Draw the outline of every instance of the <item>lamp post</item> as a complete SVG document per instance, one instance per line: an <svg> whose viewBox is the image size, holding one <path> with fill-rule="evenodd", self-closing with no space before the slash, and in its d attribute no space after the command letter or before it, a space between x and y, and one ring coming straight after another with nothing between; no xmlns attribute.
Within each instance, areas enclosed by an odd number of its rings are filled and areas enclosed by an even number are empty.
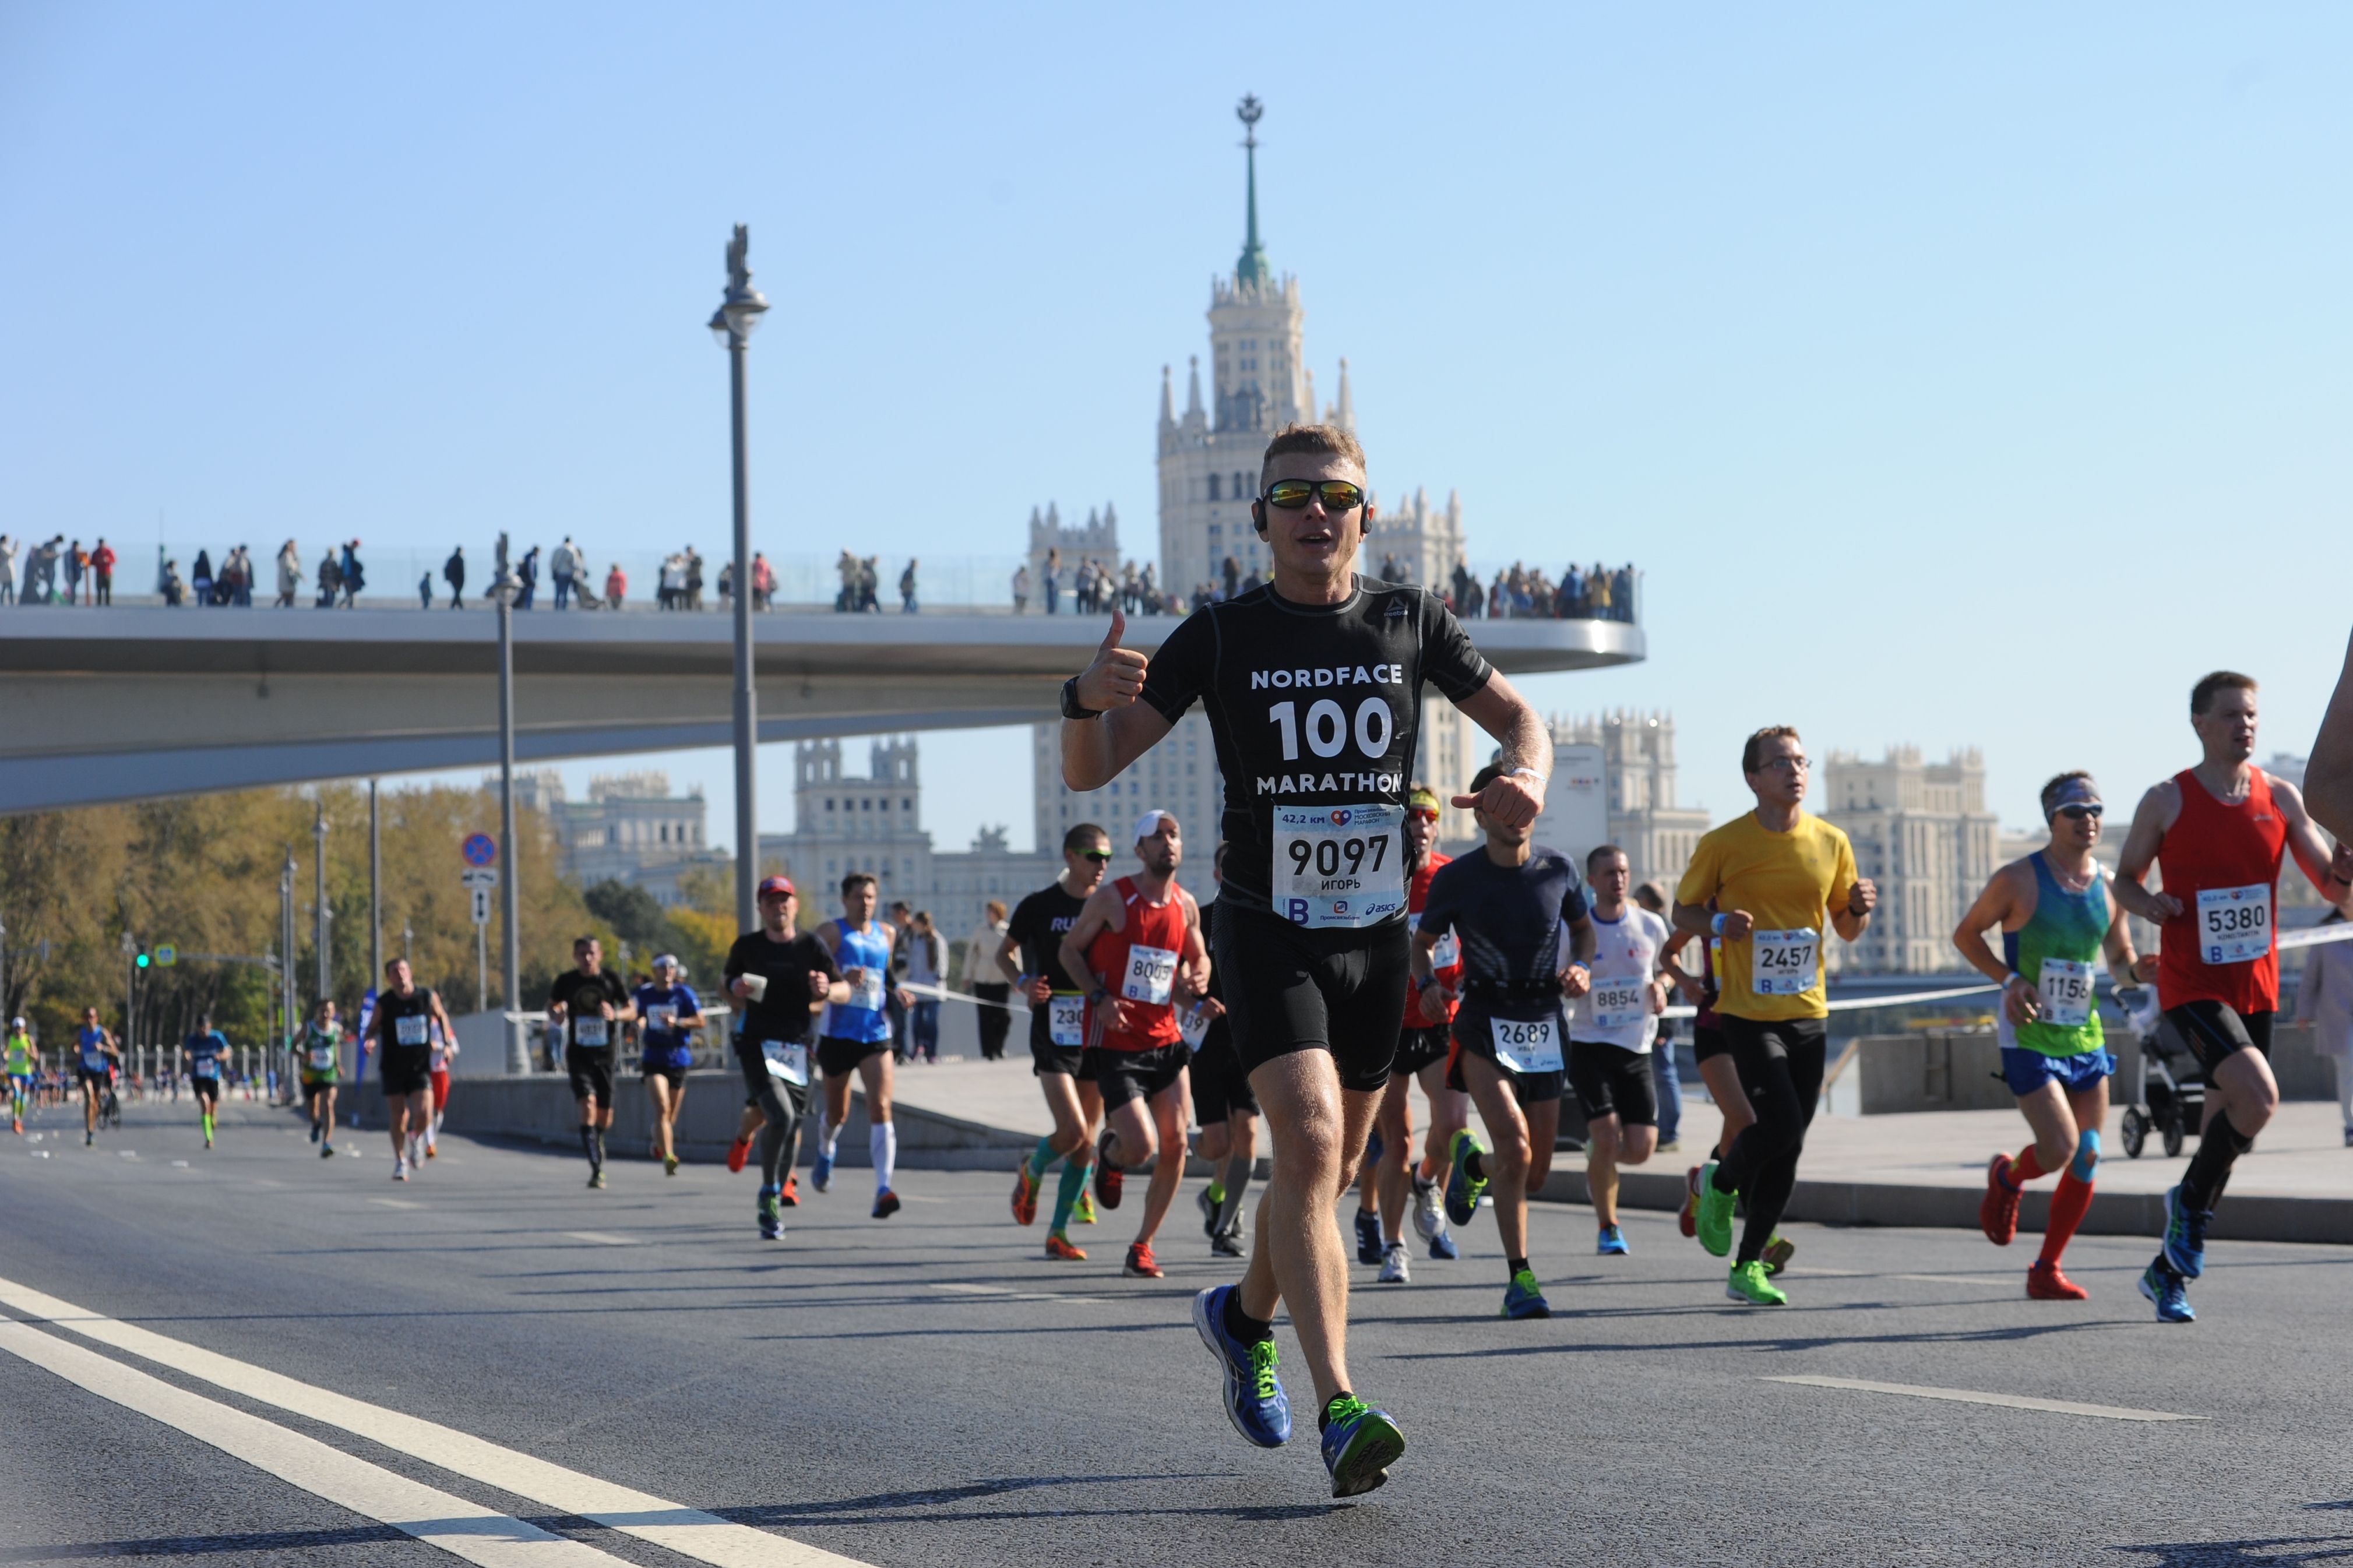
<svg viewBox="0 0 2353 1568"><path fill-rule="evenodd" d="M298 866L290 847L281 870L280 892L281 898L280 988L281 998L281 1016L285 1036L290 1044L297 1032L297 1005L295 950L296 933L295 889Z"/></svg>
<svg viewBox="0 0 2353 1568"><path fill-rule="evenodd" d="M332 995L330 912L327 895L325 858L327 828L322 795L316 802L314 831L316 845L315 898L316 934L316 994L313 1001L323 1000Z"/></svg>
<svg viewBox="0 0 2353 1568"><path fill-rule="evenodd" d="M373 778L369 782L370 837L370 967L364 989L379 984L383 966L381 891L382 863L381 846L380 781Z"/></svg>
<svg viewBox="0 0 2353 1568"><path fill-rule="evenodd" d="M734 677L733 707L737 930L751 931L758 925L755 891L759 872L756 832L755 785L756 708L754 679L745 412L745 351L749 336L768 307L763 296L752 287L747 262L748 229L738 224L726 250L729 282L722 304L708 323L717 341L728 350L731 374L732 413Z"/></svg>
<svg viewBox="0 0 2353 1568"><path fill-rule="evenodd" d="M519 866L517 861L513 778L515 755L512 608L522 584L510 567L508 536L501 531L497 550L498 571L492 585L498 626L501 780L501 891L503 934L503 1005L506 1072L511 1076L526 1075L531 1068L520 1021L519 920Z"/></svg>

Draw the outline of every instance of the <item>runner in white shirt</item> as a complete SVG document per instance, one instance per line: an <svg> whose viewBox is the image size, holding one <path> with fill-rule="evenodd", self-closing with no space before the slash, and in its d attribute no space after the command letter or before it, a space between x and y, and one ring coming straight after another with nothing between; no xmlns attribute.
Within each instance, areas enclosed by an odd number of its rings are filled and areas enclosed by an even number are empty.
<svg viewBox="0 0 2353 1568"><path fill-rule="evenodd" d="M1567 1073L1587 1121L1588 1189L1599 1226L1598 1254L1623 1255L1630 1251L1617 1219L1618 1167L1647 1163L1656 1147L1656 1100L1650 1057L1667 992L1662 955L1671 934L1664 920L1628 900L1631 873L1625 852L1612 844L1591 850L1586 863L1596 947L1590 963L1591 990L1572 1002Z"/></svg>

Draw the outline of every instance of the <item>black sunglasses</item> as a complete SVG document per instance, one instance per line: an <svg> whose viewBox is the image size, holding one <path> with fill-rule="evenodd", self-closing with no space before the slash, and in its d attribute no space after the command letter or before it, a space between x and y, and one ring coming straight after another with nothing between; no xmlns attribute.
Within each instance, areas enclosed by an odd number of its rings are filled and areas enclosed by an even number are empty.
<svg viewBox="0 0 2353 1568"><path fill-rule="evenodd" d="M2058 807L2053 815L2073 819L2093 818L2097 819L2104 816L2104 805L2096 804L2072 803Z"/></svg>
<svg viewBox="0 0 2353 1568"><path fill-rule="evenodd" d="M1287 479L1278 481L1267 487L1261 499L1268 504L1284 510L1302 510L1314 499L1320 499L1327 511L1336 513L1348 511L1365 504L1365 492L1363 488L1350 481Z"/></svg>
<svg viewBox="0 0 2353 1568"><path fill-rule="evenodd" d="M1113 858L1112 852L1106 850L1077 851L1083 858L1100 865L1108 863Z"/></svg>

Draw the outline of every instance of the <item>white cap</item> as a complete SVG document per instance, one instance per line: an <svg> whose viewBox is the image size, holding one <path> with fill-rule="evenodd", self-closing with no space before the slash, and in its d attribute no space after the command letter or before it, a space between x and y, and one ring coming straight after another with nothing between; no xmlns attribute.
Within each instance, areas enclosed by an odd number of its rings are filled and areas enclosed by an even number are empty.
<svg viewBox="0 0 2353 1568"><path fill-rule="evenodd" d="M664 953L657 956L652 960L652 968L659 970L665 967L675 968L682 968L678 959L673 954Z"/></svg>
<svg viewBox="0 0 2353 1568"><path fill-rule="evenodd" d="M21 1015L14 1018L12 1022L13 1026L21 1029L28 1026L26 1018Z"/></svg>
<svg viewBox="0 0 2353 1568"><path fill-rule="evenodd" d="M1164 817L1175 822L1173 814L1158 808L1150 808L1139 816L1131 836L1131 842L1138 842L1157 833L1160 821Z"/></svg>

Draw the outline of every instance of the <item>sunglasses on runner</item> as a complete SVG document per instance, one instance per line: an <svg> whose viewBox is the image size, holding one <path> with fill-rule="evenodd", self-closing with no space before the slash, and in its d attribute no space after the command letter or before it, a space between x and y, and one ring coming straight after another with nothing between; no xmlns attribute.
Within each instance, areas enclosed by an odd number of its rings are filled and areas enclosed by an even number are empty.
<svg viewBox="0 0 2353 1568"><path fill-rule="evenodd" d="M1284 479L1268 486L1261 499L1268 504L1282 510L1302 510L1314 499L1320 499L1326 511L1336 513L1348 511L1364 504L1365 493L1363 488L1350 481Z"/></svg>
<svg viewBox="0 0 2353 1568"><path fill-rule="evenodd" d="M2096 819L2104 816L2104 805L2097 804L2070 803L2057 808L2054 815L2078 820L2087 817Z"/></svg>
<svg viewBox="0 0 2353 1568"><path fill-rule="evenodd" d="M1427 821L1437 821L1440 814L1435 810L1419 808L1410 808L1408 813L1408 816Z"/></svg>
<svg viewBox="0 0 2353 1568"><path fill-rule="evenodd" d="M1108 864L1113 858L1109 850L1089 850L1077 852L1083 858L1099 865Z"/></svg>

